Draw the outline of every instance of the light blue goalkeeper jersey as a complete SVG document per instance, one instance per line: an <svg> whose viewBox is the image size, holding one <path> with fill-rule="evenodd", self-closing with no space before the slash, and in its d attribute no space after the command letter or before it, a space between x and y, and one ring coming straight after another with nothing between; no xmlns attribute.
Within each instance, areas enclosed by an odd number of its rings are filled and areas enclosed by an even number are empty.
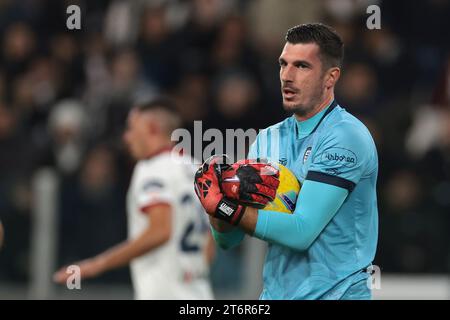
<svg viewBox="0 0 450 320"><path fill-rule="evenodd" d="M376 147L368 130L361 122L333 101L330 106L306 121L300 122L293 116L260 132L250 151L248 158L266 158L281 163L291 170L303 185L294 214L290 215L260 210L254 236L264 240L269 243L263 271L263 290L260 299L370 299L371 293L365 282L369 276L363 269L371 265L376 251L378 228L376 185L378 170L378 163ZM333 208L326 208L327 196L334 193L343 199L329 202L338 204ZM321 215L319 219L326 220L307 224L315 219L315 210L328 210L329 214ZM321 229L310 232L314 228Z"/></svg>

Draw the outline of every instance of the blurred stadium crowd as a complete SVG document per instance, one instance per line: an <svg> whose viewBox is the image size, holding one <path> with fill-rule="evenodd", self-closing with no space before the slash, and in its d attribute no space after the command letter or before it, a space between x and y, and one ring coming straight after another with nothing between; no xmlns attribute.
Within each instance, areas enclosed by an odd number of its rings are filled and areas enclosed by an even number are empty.
<svg viewBox="0 0 450 320"><path fill-rule="evenodd" d="M0 281L23 283L29 280L30 239L33 199L31 184L34 172L45 165L56 169L60 177L58 261L62 264L91 256L126 238L125 196L133 163L128 157L121 140L128 110L135 104L163 92L177 99L185 128L192 130L194 120L203 120L203 128L263 128L286 117L281 105L277 60L284 43L284 34L289 27L302 23L320 21L333 26L343 37L346 47L345 64L337 93L337 101L365 122L376 140L380 162L379 183L380 239L376 262L383 272L430 273L450 272L450 58L447 32L450 28L450 2L445 0L404 1L296 0L192 0L124 1L0 0L0 219L5 227L5 246L0 255ZM72 4L81 6L81 30L66 30L66 7ZM368 4L378 4L381 9L381 30L367 30ZM128 281L127 269L123 269L101 276L100 282ZM239 248L227 258L229 263L239 262Z"/></svg>

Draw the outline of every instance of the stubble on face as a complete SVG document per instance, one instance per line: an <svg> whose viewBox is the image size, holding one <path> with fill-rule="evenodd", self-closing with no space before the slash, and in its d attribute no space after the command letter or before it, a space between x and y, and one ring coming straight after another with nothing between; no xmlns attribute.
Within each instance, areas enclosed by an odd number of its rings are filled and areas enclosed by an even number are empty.
<svg viewBox="0 0 450 320"><path fill-rule="evenodd" d="M322 70L322 63L319 56L319 47L315 43L297 44L286 43L280 58L280 74L281 88L283 99L283 107L286 111L291 112L300 117L308 117L321 104L324 97L325 90L323 83L325 74Z"/></svg>
<svg viewBox="0 0 450 320"><path fill-rule="evenodd" d="M317 86L312 94L308 100L303 102L297 103L285 102L287 101L283 100L283 107L285 111L293 113L300 117L305 117L312 113L316 107L320 104L323 98L323 91L321 87ZM301 95L301 89L298 94Z"/></svg>

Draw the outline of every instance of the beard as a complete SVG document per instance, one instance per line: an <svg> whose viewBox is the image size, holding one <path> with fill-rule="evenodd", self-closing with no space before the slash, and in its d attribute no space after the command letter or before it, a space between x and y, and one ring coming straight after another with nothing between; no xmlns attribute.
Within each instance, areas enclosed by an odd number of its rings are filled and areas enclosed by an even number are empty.
<svg viewBox="0 0 450 320"><path fill-rule="evenodd" d="M314 86L309 88L302 88L296 87L292 88L297 92L295 98L291 101L286 101L283 95L283 107L286 112L291 112L300 117L305 117L309 115L317 107L321 104L325 95L326 90L323 82L324 80L325 73L322 73L318 80L314 81L314 79L310 80L318 84ZM287 88L291 87L290 85L282 82L281 88L283 94L283 88L286 87ZM305 89L310 92L305 93Z"/></svg>
<svg viewBox="0 0 450 320"><path fill-rule="evenodd" d="M304 103L295 104L291 102L285 103L287 102L283 102L283 107L285 111L293 113L301 117L304 117L314 109L314 105L312 104L308 105L302 104Z"/></svg>
<svg viewBox="0 0 450 320"><path fill-rule="evenodd" d="M308 101L300 101L296 103L295 101L289 101L287 102L283 100L283 107L285 111L294 113L295 114L300 117L304 117L311 113L321 102L322 100L323 94L322 90L317 90Z"/></svg>

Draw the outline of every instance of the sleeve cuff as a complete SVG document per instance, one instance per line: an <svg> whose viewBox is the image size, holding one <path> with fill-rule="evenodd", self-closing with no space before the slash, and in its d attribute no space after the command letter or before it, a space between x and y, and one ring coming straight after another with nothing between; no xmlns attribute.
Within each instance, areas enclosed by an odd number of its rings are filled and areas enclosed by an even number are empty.
<svg viewBox="0 0 450 320"><path fill-rule="evenodd" d="M314 171L309 171L307 175L305 180L307 180L319 182L327 184L346 189L349 192L353 191L356 185L355 183L349 180L336 176L327 174L322 172Z"/></svg>
<svg viewBox="0 0 450 320"><path fill-rule="evenodd" d="M228 232L223 233L218 231L212 226L210 226L211 231L214 239L218 245L222 248L226 249L234 247L242 241L245 235L243 231L238 228L236 228Z"/></svg>
<svg viewBox="0 0 450 320"><path fill-rule="evenodd" d="M151 203L140 207L140 212L144 214L145 214L149 211L148 210L154 207L164 205L162 206L167 206L171 207L173 205L167 201L156 201Z"/></svg>

